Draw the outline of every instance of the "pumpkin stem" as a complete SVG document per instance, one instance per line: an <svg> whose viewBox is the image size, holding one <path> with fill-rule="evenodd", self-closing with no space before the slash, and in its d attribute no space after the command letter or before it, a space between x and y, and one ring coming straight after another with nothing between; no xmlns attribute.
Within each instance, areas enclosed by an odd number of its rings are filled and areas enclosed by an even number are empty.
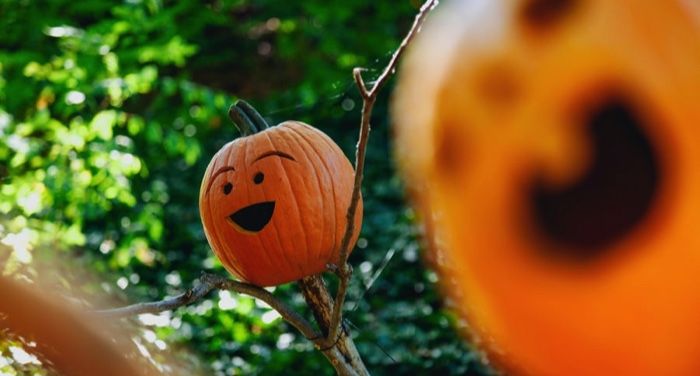
<svg viewBox="0 0 700 376"><path fill-rule="evenodd" d="M244 136L248 136L254 134L258 132L258 130L253 122L246 114L242 109L235 105L231 105L228 112L229 117L234 123L240 132Z"/></svg>
<svg viewBox="0 0 700 376"><path fill-rule="evenodd" d="M235 104L235 106L243 111L253 122L258 131L261 131L269 128L269 125L256 109L244 100L238 100Z"/></svg>

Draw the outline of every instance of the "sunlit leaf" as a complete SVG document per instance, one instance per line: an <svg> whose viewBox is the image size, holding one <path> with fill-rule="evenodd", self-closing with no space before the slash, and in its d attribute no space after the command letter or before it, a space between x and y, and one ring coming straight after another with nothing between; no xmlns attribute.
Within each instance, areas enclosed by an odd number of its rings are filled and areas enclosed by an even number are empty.
<svg viewBox="0 0 700 376"><path fill-rule="evenodd" d="M106 140L112 139L113 130L112 130L115 123L117 114L114 110L108 110L97 113L90 123L90 129L96 137Z"/></svg>

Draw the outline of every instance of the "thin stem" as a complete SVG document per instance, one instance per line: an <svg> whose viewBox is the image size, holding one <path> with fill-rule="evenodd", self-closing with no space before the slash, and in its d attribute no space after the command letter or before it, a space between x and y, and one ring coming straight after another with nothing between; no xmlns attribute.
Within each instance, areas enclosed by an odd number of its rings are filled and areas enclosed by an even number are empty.
<svg viewBox="0 0 700 376"><path fill-rule="evenodd" d="M370 96L376 96L378 92L388 80L389 76L395 72L398 62L408 46L417 34L418 34L425 19L431 10L436 7L440 0L427 0L421 7L408 33L404 38L399 46L392 56L390 61L382 73L376 81L370 92Z"/></svg>
<svg viewBox="0 0 700 376"><path fill-rule="evenodd" d="M254 134L258 132L258 130L253 122L242 109L235 105L231 105L228 112L228 117L232 120L243 136L248 136Z"/></svg>
<svg viewBox="0 0 700 376"><path fill-rule="evenodd" d="M355 82L359 89L359 91L364 100L370 99L369 98L369 93L362 78L362 74L363 68L357 67L353 69L353 77Z"/></svg>
<svg viewBox="0 0 700 376"><path fill-rule="evenodd" d="M333 308L332 320L326 341L331 341L337 337L342 317L342 310L352 269L346 263L352 246L350 242L355 231L355 217L361 194L367 144L371 128L370 119L380 89L385 85L389 78L395 71L399 60L406 48L418 32L429 12L438 4L438 0L427 0L420 9L409 31L372 87L368 89L362 77L362 68L357 67L353 69L353 77L363 99L363 103L358 143L356 147L355 176L351 201L346 214L346 228L341 241L339 263L334 269L339 278L339 284Z"/></svg>
<svg viewBox="0 0 700 376"><path fill-rule="evenodd" d="M269 128L269 124L267 122L257 110L247 102L243 100L239 100L234 104L237 108L241 109L254 124L258 131L261 131Z"/></svg>

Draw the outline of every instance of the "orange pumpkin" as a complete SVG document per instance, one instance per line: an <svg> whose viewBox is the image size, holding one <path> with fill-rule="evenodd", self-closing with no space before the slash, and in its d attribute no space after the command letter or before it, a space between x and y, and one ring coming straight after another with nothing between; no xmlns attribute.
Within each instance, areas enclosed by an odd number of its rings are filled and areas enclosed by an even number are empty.
<svg viewBox="0 0 700 376"><path fill-rule="evenodd" d="M287 121L270 128L263 118L245 102L239 100L228 113L241 130L243 136L227 144L215 154L207 168L200 188L199 207L206 236L213 250L228 271L240 279L261 286L272 286L296 280L324 271L329 263L337 263L341 239L346 228L346 212L351 198L354 176L352 165L337 145L324 133L302 122ZM351 245L357 240L362 218L362 201L360 201L355 219L355 231Z"/></svg>
<svg viewBox="0 0 700 376"><path fill-rule="evenodd" d="M393 107L397 138L397 155L423 217L432 224L445 280L455 283L446 287L474 330L505 369L516 374L551 375L700 375L700 102L700 13L695 1L609 0L473 0L449 2L426 26L403 63Z"/></svg>

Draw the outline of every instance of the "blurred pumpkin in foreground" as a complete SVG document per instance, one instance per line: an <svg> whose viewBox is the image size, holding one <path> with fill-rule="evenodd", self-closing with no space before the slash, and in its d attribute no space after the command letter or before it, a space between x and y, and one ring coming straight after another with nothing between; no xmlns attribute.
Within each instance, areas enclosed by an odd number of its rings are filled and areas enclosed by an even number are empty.
<svg viewBox="0 0 700 376"><path fill-rule="evenodd" d="M484 339L493 358L511 373L540 375L700 375L700 81L700 12L695 1L607 0L472 0L447 3L428 23L404 61L393 107L399 161L420 212L433 228L434 251L439 253L446 291L454 297L475 334Z"/></svg>
<svg viewBox="0 0 700 376"><path fill-rule="evenodd" d="M354 180L354 171L350 162L339 147L324 133L306 124L295 121L287 121L270 128L260 114L244 101L239 101L228 112L241 131L242 137L228 143L217 152L208 166L200 188L199 207L206 236L214 252L229 272L244 281L261 286L279 285L324 271L329 263L337 263L341 240L346 228L346 212L350 203ZM355 218L355 232L350 244L354 245L359 234L362 218L362 201L360 200Z"/></svg>

